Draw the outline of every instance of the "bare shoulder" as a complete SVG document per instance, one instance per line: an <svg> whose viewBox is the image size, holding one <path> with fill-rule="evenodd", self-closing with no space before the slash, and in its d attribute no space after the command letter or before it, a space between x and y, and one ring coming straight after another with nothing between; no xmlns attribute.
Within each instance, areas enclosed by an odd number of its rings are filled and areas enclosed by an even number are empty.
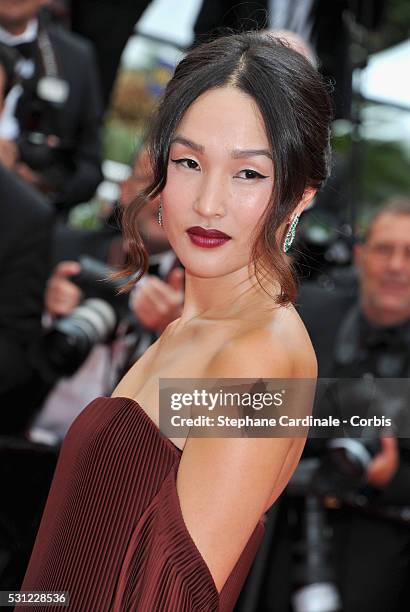
<svg viewBox="0 0 410 612"><path fill-rule="evenodd" d="M191 535L209 568L219 592L242 552L258 521L285 488L299 461L306 438L278 438L208 437L204 438L188 437L179 466L177 484L183 518ZM204 378L289 378L300 376L316 378L315 359L308 335L298 316L292 310L282 313L264 325L255 327L235 336L225 343L210 360L203 374Z"/></svg>
<svg viewBox="0 0 410 612"><path fill-rule="evenodd" d="M315 352L306 329L300 317L293 306L279 308L261 324L236 335L222 345L208 363L203 378L255 378L263 377L268 378L317 378L317 364Z"/></svg>

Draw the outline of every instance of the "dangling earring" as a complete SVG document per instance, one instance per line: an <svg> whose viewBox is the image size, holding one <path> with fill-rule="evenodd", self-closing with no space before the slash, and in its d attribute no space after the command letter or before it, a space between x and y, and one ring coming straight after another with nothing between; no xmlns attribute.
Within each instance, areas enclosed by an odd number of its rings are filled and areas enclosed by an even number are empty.
<svg viewBox="0 0 410 612"><path fill-rule="evenodd" d="M283 251L286 252L288 251L295 237L296 231L296 227L299 221L299 217L300 216L296 215L295 216L291 222L290 222L288 230L286 235L285 238L283 246Z"/></svg>
<svg viewBox="0 0 410 612"><path fill-rule="evenodd" d="M162 220L162 201L160 198L160 203L159 205L157 217L158 223L162 228L163 223Z"/></svg>

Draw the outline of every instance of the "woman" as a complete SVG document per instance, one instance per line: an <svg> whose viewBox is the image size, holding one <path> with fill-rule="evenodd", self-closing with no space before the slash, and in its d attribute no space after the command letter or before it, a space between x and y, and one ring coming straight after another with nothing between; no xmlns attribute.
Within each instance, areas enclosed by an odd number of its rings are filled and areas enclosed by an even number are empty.
<svg viewBox="0 0 410 612"><path fill-rule="evenodd" d="M117 386L111 398L96 398L74 422L65 439L37 539L22 590L69 590L72 610L165 610L174 612L232 610L263 535L262 516L284 489L300 458L305 438L244 438L196 437L167 439L158 431L158 382L160 378L317 378L316 359L307 333L292 304L297 290L287 255L298 218L328 174L330 106L328 94L319 74L304 58L266 34L249 33L225 37L194 49L177 67L158 112L151 137L154 177L152 185L125 214L125 231L131 255L127 274L139 269L139 279L145 264L145 253L135 227L139 208L160 194L159 220L186 272L183 315L171 323Z"/></svg>

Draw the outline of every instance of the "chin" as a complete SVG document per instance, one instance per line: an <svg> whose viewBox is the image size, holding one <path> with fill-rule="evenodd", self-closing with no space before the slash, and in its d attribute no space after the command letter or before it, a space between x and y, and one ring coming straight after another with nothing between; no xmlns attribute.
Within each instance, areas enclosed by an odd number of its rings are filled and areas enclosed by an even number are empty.
<svg viewBox="0 0 410 612"><path fill-rule="evenodd" d="M215 278L223 276L229 273L231 270L221 269L216 267L192 265L192 262L185 262L181 260L186 272L192 276L200 278Z"/></svg>
<svg viewBox="0 0 410 612"><path fill-rule="evenodd" d="M218 278L228 276L237 273L244 268L246 268L246 263L242 265L232 266L227 265L227 263L222 261L215 263L205 261L200 263L194 262L189 258L185 258L185 260L181 259L180 260L186 271L188 273L192 276L200 278Z"/></svg>
<svg viewBox="0 0 410 612"><path fill-rule="evenodd" d="M387 298L379 302L379 308L383 310L397 313L398 316L402 313L408 312L409 306L409 301L404 302L403 300L389 299L387 296Z"/></svg>

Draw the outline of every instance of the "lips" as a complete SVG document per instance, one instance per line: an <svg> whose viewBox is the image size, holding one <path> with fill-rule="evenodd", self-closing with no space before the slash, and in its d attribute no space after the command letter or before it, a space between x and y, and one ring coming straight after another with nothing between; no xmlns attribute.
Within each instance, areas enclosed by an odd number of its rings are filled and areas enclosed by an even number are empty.
<svg viewBox="0 0 410 612"><path fill-rule="evenodd" d="M231 238L230 236L220 231L215 229L211 229L207 230L199 226L195 226L188 229L187 232L190 234L210 238L224 239L226 240Z"/></svg>
<svg viewBox="0 0 410 612"><path fill-rule="evenodd" d="M398 290L403 290L408 289L408 284L400 283L389 282L385 282L384 284L383 282L383 287L387 290L393 290L391 291Z"/></svg>
<svg viewBox="0 0 410 612"><path fill-rule="evenodd" d="M192 244L200 248L211 249L223 246L225 244L232 238L225 233L215 229L211 229L207 230L199 226L195 226L188 229L187 233Z"/></svg>

